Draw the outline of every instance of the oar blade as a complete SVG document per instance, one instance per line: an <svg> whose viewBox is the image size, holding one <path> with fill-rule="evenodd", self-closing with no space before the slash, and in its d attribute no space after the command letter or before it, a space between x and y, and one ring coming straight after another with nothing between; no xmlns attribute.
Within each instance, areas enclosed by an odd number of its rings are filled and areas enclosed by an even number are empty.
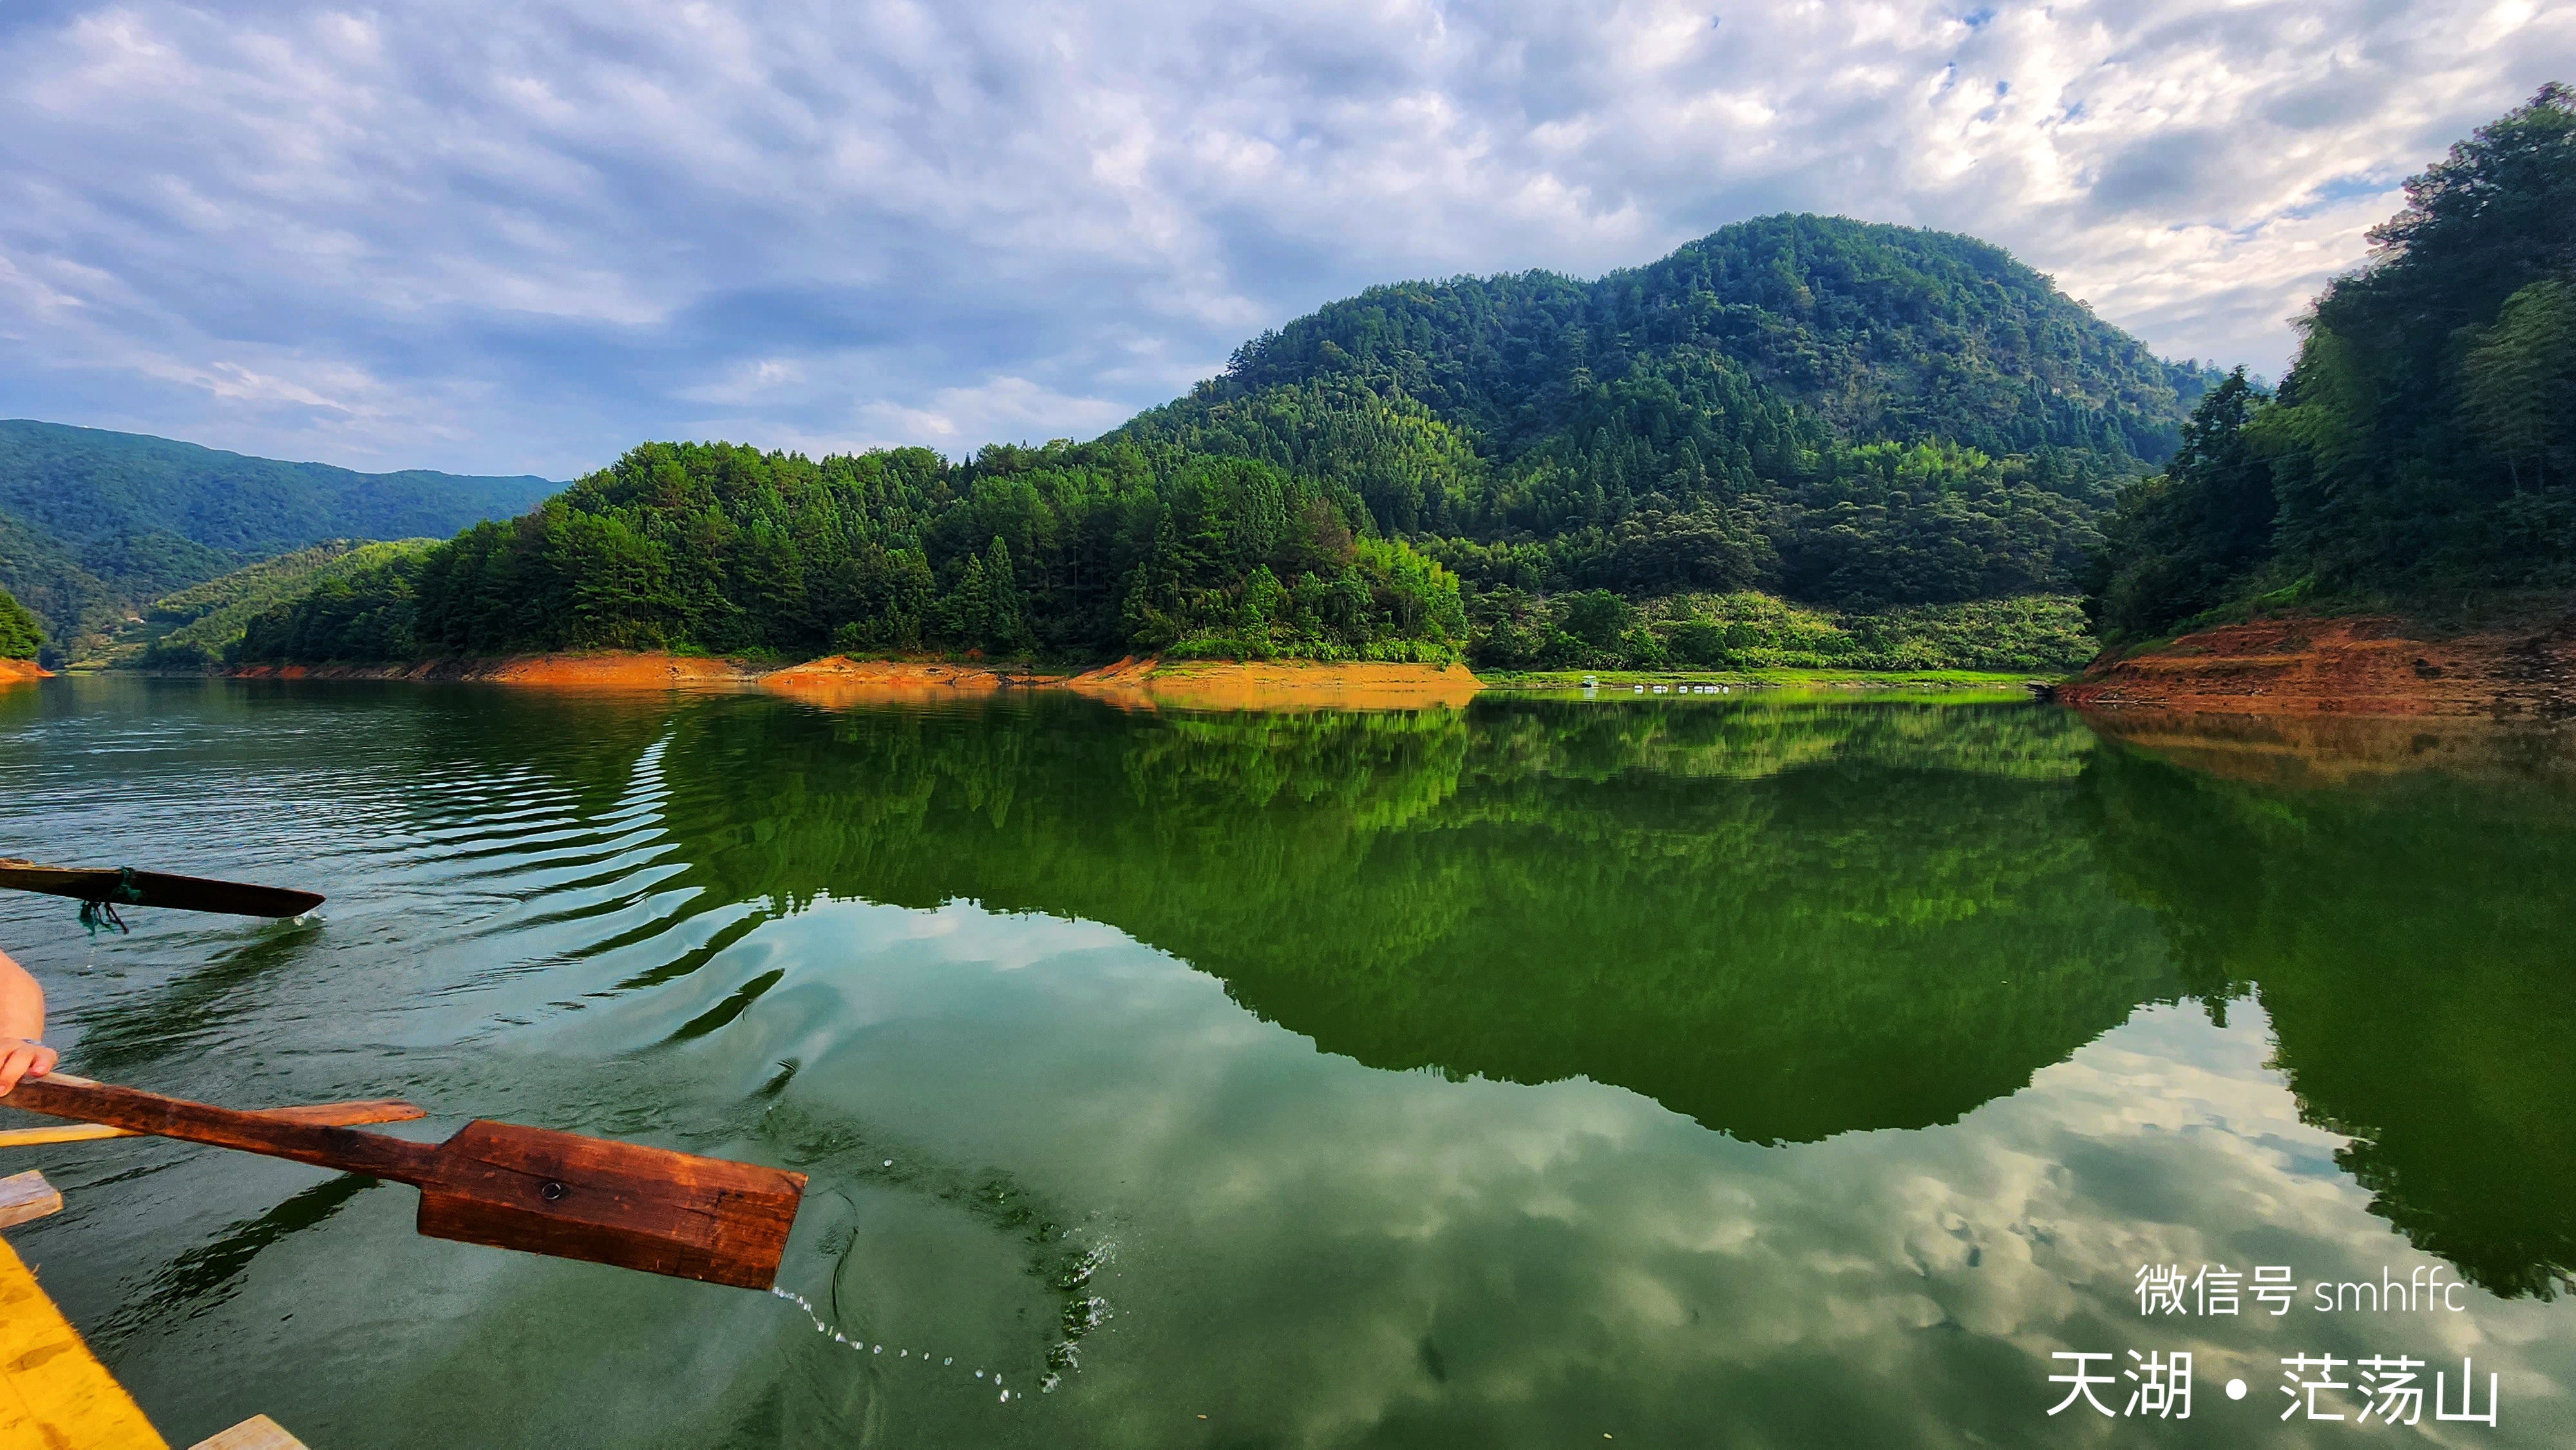
<svg viewBox="0 0 2576 1450"><path fill-rule="evenodd" d="M323 903L323 895L307 891L153 872L134 872L131 885L139 895L136 905L284 919L304 915Z"/></svg>
<svg viewBox="0 0 2576 1450"><path fill-rule="evenodd" d="M802 1174L659 1149L477 1120L443 1145L433 1171L424 1176L417 1228L425 1236L575 1259L726 1285L771 1288L806 1181Z"/></svg>
<svg viewBox="0 0 2576 1450"><path fill-rule="evenodd" d="M116 905L135 905L278 918L297 917L318 907L326 899L320 894L307 891L119 868L73 868L42 865L14 858L0 858L0 886Z"/></svg>

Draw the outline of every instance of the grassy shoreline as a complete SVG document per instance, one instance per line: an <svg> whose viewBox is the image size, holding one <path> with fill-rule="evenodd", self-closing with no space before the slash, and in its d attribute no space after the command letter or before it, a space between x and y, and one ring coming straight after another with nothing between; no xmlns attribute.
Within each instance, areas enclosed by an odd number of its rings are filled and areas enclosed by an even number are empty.
<svg viewBox="0 0 2576 1450"><path fill-rule="evenodd" d="M1596 680L1602 689L1704 684L1772 688L1786 687L1888 689L1915 688L1968 688L2021 689L2033 682L2052 683L2063 677L2049 672L2003 672L1955 669L1883 671L1794 667L1744 669L1578 670L1479 672L1478 678L1486 690L1543 691L1579 689L1586 678Z"/></svg>

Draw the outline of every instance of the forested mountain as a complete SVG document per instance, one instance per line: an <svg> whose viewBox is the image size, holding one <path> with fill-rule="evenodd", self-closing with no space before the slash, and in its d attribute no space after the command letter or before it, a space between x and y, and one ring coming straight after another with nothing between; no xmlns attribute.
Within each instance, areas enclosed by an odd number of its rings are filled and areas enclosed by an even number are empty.
<svg viewBox="0 0 2576 1450"><path fill-rule="evenodd" d="M1131 651L1447 658L1510 666L1784 663L1831 639L1834 659L2041 667L2085 653L2070 606L1976 612L1974 602L2070 591L2114 488L2172 455L2187 406L2213 377L2161 361L1996 247L1946 234L1799 215L1731 226L1650 266L1584 282L1543 273L1376 288L1246 344L1225 375L1089 444L987 448L965 464L913 449L814 460L723 445L648 444L519 521L482 526L430 553L335 583L249 629L246 658L364 658L585 647L984 652L1091 658ZM1796 624L1746 590L1829 608L1851 626ZM1893 628L1867 621L1889 608L1953 610ZM1968 619L2000 625L2011 638L1976 646Z"/></svg>
<svg viewBox="0 0 2576 1450"><path fill-rule="evenodd" d="M199 670L227 659L251 620L267 610L311 593L322 586L428 550L441 541L423 538L383 542L335 540L265 559L160 598L115 631L98 650L69 660L75 668L102 666L162 670Z"/></svg>
<svg viewBox="0 0 2576 1450"><path fill-rule="evenodd" d="M154 600L248 563L335 538L395 538L449 534L479 519L515 515L559 486L535 477L473 477L423 471L365 474L326 465L254 458L159 438L24 420L0 420L0 583L36 613L56 648L76 653L95 648L117 622Z"/></svg>
<svg viewBox="0 0 2576 1450"><path fill-rule="evenodd" d="M1646 267L1584 282L1544 273L1375 288L1246 344L1226 375L1129 423L1120 435L1278 462L1349 484L1386 532L1432 532L1478 545L1443 555L1471 581L1537 588L1773 587L1800 599L1894 602L1970 599L2062 585L2092 539L2086 520L2115 484L2171 456L2185 409L2211 378L2195 367L2166 364L1996 247L1961 236L1812 216L1778 216L1731 226Z"/></svg>
<svg viewBox="0 0 2576 1450"><path fill-rule="evenodd" d="M2235 378L2201 400L2170 469L2123 492L2088 580L2091 609L2106 640L2148 640L2200 617L2268 600L2455 601L2478 591L2576 587L2576 90L2553 83L2408 182L2406 209L2374 231L2371 262L2328 286L2305 319L2299 359L2273 396Z"/></svg>

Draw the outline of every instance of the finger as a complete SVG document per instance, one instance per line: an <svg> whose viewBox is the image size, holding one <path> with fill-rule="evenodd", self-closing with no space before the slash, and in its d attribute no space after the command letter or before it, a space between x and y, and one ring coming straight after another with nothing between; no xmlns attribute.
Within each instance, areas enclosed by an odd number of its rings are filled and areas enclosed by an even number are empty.
<svg viewBox="0 0 2576 1450"><path fill-rule="evenodd" d="M0 1052L0 1096L4 1096L25 1076L41 1076L50 1069L57 1057L55 1051L40 1044L21 1041Z"/></svg>

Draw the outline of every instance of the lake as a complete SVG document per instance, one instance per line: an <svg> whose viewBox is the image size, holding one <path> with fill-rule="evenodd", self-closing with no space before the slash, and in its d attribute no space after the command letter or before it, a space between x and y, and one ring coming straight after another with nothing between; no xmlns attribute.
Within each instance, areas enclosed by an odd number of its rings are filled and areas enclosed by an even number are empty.
<svg viewBox="0 0 2576 1450"><path fill-rule="evenodd" d="M315 918L281 925L133 910L134 933L88 939L58 899L0 900L0 942L48 983L68 1070L240 1106L401 1095L430 1109L414 1137L491 1117L787 1166L812 1176L777 1297L417 1238L412 1189L150 1139L8 1151L0 1172L42 1166L70 1207L11 1238L175 1444L265 1411L318 1449L361 1446L1572 1446L2563 1445L2576 1441L2576 1055L2575 777L2546 738L2459 750L2428 734L2349 770L2228 738L2106 737L2069 711L2006 699L1813 695L1479 700L1460 712L1139 714L1060 694L832 710L762 695L568 695L485 687L86 678L0 692L0 853L303 885L330 895ZM2420 1425L2357 1424L2356 1364L2420 1361ZM2130 1355L2193 1356L2189 1420L2120 1413L2156 1377ZM2253 1292L2264 1269L2297 1294L2281 1314Z"/></svg>

